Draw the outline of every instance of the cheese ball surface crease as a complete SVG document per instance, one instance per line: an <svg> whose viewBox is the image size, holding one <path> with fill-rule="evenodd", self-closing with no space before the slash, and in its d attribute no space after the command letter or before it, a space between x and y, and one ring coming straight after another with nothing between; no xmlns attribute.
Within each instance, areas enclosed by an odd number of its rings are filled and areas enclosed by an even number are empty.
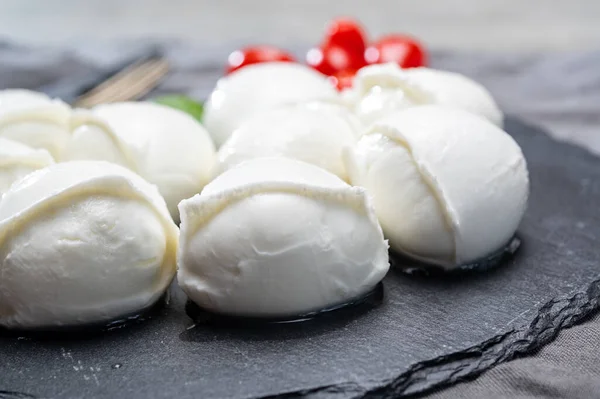
<svg viewBox="0 0 600 399"><path fill-rule="evenodd" d="M526 207L529 190L529 180L525 158L516 142L505 132L484 118L467 112L442 106L428 105L397 112L373 124L356 146L344 153L353 184L365 187L374 197L375 209L393 248L419 259L450 268L488 256L508 242L517 228ZM429 201L439 203L440 213L436 220L445 220L446 229L442 229L442 223L435 223L431 217L436 214L434 207L427 212L418 211ZM420 192L427 192L417 188L419 179L431 190L431 198L424 197L418 198ZM419 236L428 231L434 234L420 244L419 252L410 252L420 240ZM453 234L454 256L448 250L447 233ZM407 176L412 169L416 172L399 185L402 176ZM394 211L394 202L404 205ZM444 254L440 259L438 252L443 249Z"/></svg>
<svg viewBox="0 0 600 399"><path fill-rule="evenodd" d="M111 321L143 310L158 300L173 279L176 269L176 250L178 239L178 229L171 220L163 200L155 188L133 173L119 166L103 162L74 162L59 164L31 173L13 186L0 203L0 249L3 261L0 265L0 325L13 328L46 328L92 324Z"/></svg>
<svg viewBox="0 0 600 399"><path fill-rule="evenodd" d="M389 268L387 246L364 189L350 187L334 175L311 165L287 159L264 158L244 163L225 173L208 185L203 193L180 204L182 217L178 280L181 287L198 305L215 312L241 316L266 317L281 317L298 315L349 301L373 288L383 277ZM271 169L271 174L255 173L261 170Z"/></svg>

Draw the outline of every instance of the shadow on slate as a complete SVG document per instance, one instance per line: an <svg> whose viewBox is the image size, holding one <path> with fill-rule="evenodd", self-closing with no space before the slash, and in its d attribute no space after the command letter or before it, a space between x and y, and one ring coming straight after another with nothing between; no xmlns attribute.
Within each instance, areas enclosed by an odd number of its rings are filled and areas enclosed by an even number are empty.
<svg viewBox="0 0 600 399"><path fill-rule="evenodd" d="M380 306L304 323L269 326L235 326L206 323L195 325L185 312L186 298L174 285L170 302L154 310L146 320L126 328L100 333L63 336L17 336L13 333L0 332L0 398L70 397L125 398L294 398L298 397L333 398L370 398L414 396L473 377L501 362L533 352L553 339L560 330L583 320L597 310L599 297L600 257L597 244L600 234L600 160L581 149L553 141L542 132L515 120L508 120L506 128L521 145L528 160L532 184L530 205L519 231L523 244L514 257L501 266L487 272L472 272L447 278L408 275L393 269L385 279L384 297Z"/></svg>

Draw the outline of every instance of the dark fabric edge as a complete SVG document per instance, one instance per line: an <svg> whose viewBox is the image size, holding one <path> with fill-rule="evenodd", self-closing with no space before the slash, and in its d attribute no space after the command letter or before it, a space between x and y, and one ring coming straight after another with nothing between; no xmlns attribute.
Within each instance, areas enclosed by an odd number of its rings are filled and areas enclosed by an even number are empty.
<svg viewBox="0 0 600 399"><path fill-rule="evenodd" d="M454 353L414 364L406 371L396 377L386 381L376 382L367 386L354 382L344 382L277 394L258 397L256 399L281 399L302 398L341 395L355 399L418 397L457 383L470 380L499 364L520 357L534 353L555 339L561 330L580 323L597 313L600 308L600 277L590 283L587 287L579 291L551 299L539 309L532 322L520 328L512 329L479 344Z"/></svg>

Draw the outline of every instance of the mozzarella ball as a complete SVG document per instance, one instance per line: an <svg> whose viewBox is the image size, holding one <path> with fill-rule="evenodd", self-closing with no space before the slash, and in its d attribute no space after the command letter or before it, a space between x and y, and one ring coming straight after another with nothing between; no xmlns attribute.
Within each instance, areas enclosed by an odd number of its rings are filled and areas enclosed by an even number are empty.
<svg viewBox="0 0 600 399"><path fill-rule="evenodd" d="M268 110L280 105L298 103L314 100L322 100L333 101L337 100L337 92L324 75L306 66L300 64L284 62L270 62L246 66L223 78L218 81L205 106L203 120L216 145L220 147L240 124L249 117L258 112Z"/></svg>
<svg viewBox="0 0 600 399"><path fill-rule="evenodd" d="M347 302L370 291L384 276L389 268L387 246L365 189L350 186L329 172L309 164L285 158L261 158L249 161L227 171L205 187L202 193L179 204L182 217L180 245L178 252L178 282L193 302L210 311L231 315L257 317L283 317L303 314Z"/></svg>
<svg viewBox="0 0 600 399"><path fill-rule="evenodd" d="M398 112L373 124L353 148L345 152L344 156L352 183L366 188L373 197L375 210L392 249L417 259L447 268L452 268L482 258L503 247L515 233L526 207L529 190L528 172L525 159L519 146L508 134L482 117L460 110L436 106L421 106Z"/></svg>
<svg viewBox="0 0 600 399"><path fill-rule="evenodd" d="M165 200L173 218L179 220L177 206L180 201L199 193L210 179L216 156L214 145L204 127L186 113L162 105L146 102L126 102L101 105L94 108L88 113L81 111L77 114L76 126L62 160L103 160L113 162L129 168L157 186Z"/></svg>
<svg viewBox="0 0 600 399"><path fill-rule="evenodd" d="M41 93L19 89L0 90L0 137L7 138L37 149L45 149L56 159L60 158L64 148L70 137L70 121L72 110L67 104L59 100L52 99Z"/></svg>
<svg viewBox="0 0 600 399"><path fill-rule="evenodd" d="M18 142L2 138L0 138L0 197L9 189L14 182L34 171L50 165L54 163L53 159L49 153L45 150L37 150L22 144Z"/></svg>
<svg viewBox="0 0 600 399"><path fill-rule="evenodd" d="M81 325L111 321L148 308L162 296L176 273L176 250L178 242L178 230L169 215L166 205L156 188L131 171L111 163L82 161L56 164L32 173L13 185L0 202L0 271L0 326L23 329Z"/></svg>
<svg viewBox="0 0 600 399"><path fill-rule="evenodd" d="M366 124L372 123L390 113L415 106L431 104L461 109L484 117L498 126L503 126L503 115L489 92L480 84L460 74L427 68L417 68L403 69L394 63L368 66L361 69L356 75L353 88L344 93L344 98L355 111L358 117Z"/></svg>
<svg viewBox="0 0 600 399"><path fill-rule="evenodd" d="M346 181L347 176L342 158L342 151L344 147L353 145L362 131L359 121L345 108L338 105L316 102L307 104L287 106L257 114L249 119L240 126L219 150L216 173L220 173L247 160L262 157L286 157L310 163L325 169Z"/></svg>
<svg viewBox="0 0 600 399"><path fill-rule="evenodd" d="M0 115L4 115L11 112L19 111L33 107L45 106L52 102L52 99L43 93L24 89L7 89L3 90L0 90Z"/></svg>

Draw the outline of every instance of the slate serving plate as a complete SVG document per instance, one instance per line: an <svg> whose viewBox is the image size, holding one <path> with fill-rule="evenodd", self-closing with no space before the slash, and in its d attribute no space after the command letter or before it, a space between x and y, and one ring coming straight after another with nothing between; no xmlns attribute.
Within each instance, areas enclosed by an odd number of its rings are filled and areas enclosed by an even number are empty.
<svg viewBox="0 0 600 399"><path fill-rule="evenodd" d="M581 149L554 141L538 129L510 119L506 127L523 148L530 168L532 188L529 207L518 234L524 242L518 252L501 266L486 272L473 272L448 277L411 275L392 270L384 281L384 294L378 306L368 304L309 322L266 326L194 323L186 312L186 298L179 289L172 287L170 302L155 309L148 319L125 328L106 332L51 336L22 336L0 331L0 398L69 397L128 398L264 398L269 397L366 398L410 396L475 376L499 363L534 350L553 339L560 329L579 322L597 310L600 296L600 253L597 248L600 235L600 160Z"/></svg>

